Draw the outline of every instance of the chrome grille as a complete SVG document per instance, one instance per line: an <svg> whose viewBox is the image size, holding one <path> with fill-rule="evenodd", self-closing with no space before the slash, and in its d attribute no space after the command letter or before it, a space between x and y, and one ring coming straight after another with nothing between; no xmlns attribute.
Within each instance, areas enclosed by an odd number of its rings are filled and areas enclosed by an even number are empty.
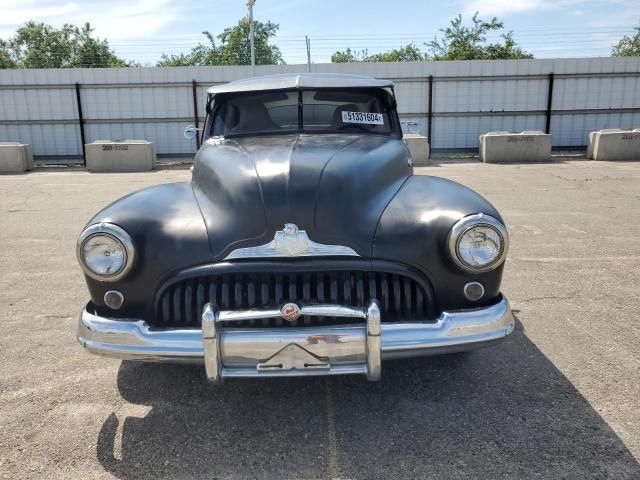
<svg viewBox="0 0 640 480"><path fill-rule="evenodd" d="M437 316L430 286L411 277L395 273L363 271L338 271L262 273L228 273L184 279L171 284L161 292L156 303L156 312L149 321L155 326L200 327L200 315L205 304L212 303L216 309L229 310L257 308L278 308L286 302L294 302L301 305L334 304L364 308L374 298L380 302L383 321L430 319ZM302 316L296 322L286 322L281 318L253 320L222 326L237 327L304 326L353 323L353 319Z"/></svg>

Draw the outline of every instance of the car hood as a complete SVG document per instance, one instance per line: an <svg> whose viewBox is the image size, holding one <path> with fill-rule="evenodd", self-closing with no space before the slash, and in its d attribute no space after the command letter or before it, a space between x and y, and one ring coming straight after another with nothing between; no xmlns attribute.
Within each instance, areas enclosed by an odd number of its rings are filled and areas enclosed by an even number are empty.
<svg viewBox="0 0 640 480"><path fill-rule="evenodd" d="M376 229L381 216L388 204L412 172L408 163L409 153L401 139L389 136L340 134L296 134L208 140L197 154L194 166L192 185L205 222L214 259L221 259L237 248L264 244L272 240L276 231L282 229L285 223L293 223L306 232L311 240L321 243L348 246L362 256L370 256Z"/></svg>

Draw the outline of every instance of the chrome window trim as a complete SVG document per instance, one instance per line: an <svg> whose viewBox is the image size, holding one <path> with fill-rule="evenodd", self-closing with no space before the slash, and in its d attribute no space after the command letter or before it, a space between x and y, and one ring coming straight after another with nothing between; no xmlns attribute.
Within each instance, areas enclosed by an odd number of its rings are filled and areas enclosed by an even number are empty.
<svg viewBox="0 0 640 480"><path fill-rule="evenodd" d="M449 254L451 258L458 267L467 272L479 273L493 270L504 262L509 246L509 239L507 230L504 224L494 217L483 213L479 213L466 216L461 219L453 225L448 236L447 242ZM501 236L502 240L501 251L494 261L483 267L473 267L465 263L458 255L458 243L462 235L472 228L477 226L486 226L492 228Z"/></svg>
<svg viewBox="0 0 640 480"><path fill-rule="evenodd" d="M110 223L103 222L87 226L81 233L78 239L76 247L76 256L83 271L87 276L99 281L110 282L114 282L121 279L130 271L133 266L135 258L135 249L131 237L125 230L118 226ZM82 249L85 242L96 235L107 235L112 237L123 247L124 255L124 263L122 268L118 271L109 275L100 275L92 271L85 263L82 253Z"/></svg>

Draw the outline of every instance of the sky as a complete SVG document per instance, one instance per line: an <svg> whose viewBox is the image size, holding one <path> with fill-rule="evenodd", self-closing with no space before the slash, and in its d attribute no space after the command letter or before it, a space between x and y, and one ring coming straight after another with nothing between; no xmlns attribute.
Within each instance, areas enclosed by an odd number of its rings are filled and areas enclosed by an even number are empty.
<svg viewBox="0 0 640 480"><path fill-rule="evenodd" d="M254 19L262 21L270 20L281 27L274 41L281 49L286 63L295 64L306 63L305 34L310 37L312 63L324 63L330 61L331 52L347 48L366 49L371 53L392 49L413 42L422 49L424 43L432 39L459 13L468 21L477 10L482 18L496 16L505 23L505 31L512 30L519 44L539 58L609 56L612 47L624 34L633 34L633 26L640 26L640 0L439 0L255 0ZM49 0L0 0L0 38L7 38L29 19L54 25L91 23L97 36L108 39L113 49L119 56L152 66L163 53L187 52L204 38L200 32L207 30L216 34L235 23L247 13L246 0L116 0L102 1L80 0L61 1Z"/></svg>

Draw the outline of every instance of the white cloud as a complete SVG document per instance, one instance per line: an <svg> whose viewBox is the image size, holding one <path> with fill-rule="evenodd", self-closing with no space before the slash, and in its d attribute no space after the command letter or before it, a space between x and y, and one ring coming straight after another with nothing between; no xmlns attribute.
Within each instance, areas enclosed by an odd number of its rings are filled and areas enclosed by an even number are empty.
<svg viewBox="0 0 640 480"><path fill-rule="evenodd" d="M543 7L546 2L545 0L473 0L470 2L465 2L464 15L473 15L476 11L483 15L502 16L507 14L520 13L535 10Z"/></svg>
<svg viewBox="0 0 640 480"><path fill-rule="evenodd" d="M142 38L158 33L170 23L184 16L184 3L179 0L113 0L102 2L87 0L78 0L61 4L53 0L3 0L2 14L0 18L0 36L4 37L11 36L15 30L29 20L40 21L56 26L68 23L80 25L89 22L95 29L96 35L111 40Z"/></svg>
<svg viewBox="0 0 640 480"><path fill-rule="evenodd" d="M62 5L40 6L36 5L35 2L13 2L9 0L8 9L6 4L2 11L2 25L11 25L20 24L29 19L38 18L45 19L55 17L63 17L78 11L78 5L70 2Z"/></svg>
<svg viewBox="0 0 640 480"><path fill-rule="evenodd" d="M624 23L615 20L625 18L628 25L629 19L634 17L640 9L640 3L636 0L472 0L463 4L463 12L466 17L478 12L483 16L493 16L502 17L507 15L549 10L556 10L563 9L565 14L576 16L583 16L585 12L597 9L607 9L610 13L601 18L600 24ZM594 25L599 22L592 22Z"/></svg>
<svg viewBox="0 0 640 480"><path fill-rule="evenodd" d="M640 3L636 0L617 0L613 6L611 3L607 14L599 17L590 23L593 26L637 26L640 19Z"/></svg>

